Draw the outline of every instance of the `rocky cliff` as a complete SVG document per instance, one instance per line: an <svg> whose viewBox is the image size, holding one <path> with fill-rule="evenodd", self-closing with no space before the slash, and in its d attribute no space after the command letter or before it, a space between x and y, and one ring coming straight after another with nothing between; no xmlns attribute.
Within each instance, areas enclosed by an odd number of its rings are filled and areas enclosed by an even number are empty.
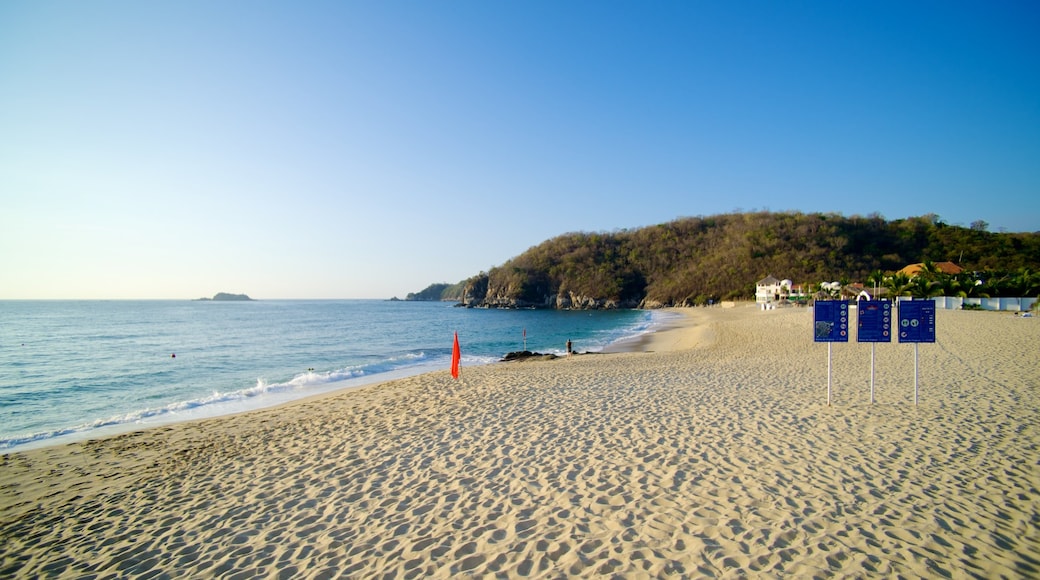
<svg viewBox="0 0 1040 580"><path fill-rule="evenodd" d="M467 281L459 306L471 308L518 308L580 309L578 310L654 307L645 305L639 300L623 300L585 295L573 292L556 290L549 286L542 287L540 292L532 292L528 289L517 288L510 284L495 284L487 274L483 273Z"/></svg>

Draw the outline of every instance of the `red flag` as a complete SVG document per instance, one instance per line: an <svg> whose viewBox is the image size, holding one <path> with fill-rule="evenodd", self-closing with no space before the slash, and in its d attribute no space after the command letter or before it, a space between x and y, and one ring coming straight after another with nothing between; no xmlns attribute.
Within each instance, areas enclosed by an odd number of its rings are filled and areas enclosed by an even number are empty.
<svg viewBox="0 0 1040 580"><path fill-rule="evenodd" d="M451 376L456 379L459 377L459 370L461 354L458 339L457 330L454 335L454 339L451 364Z"/></svg>

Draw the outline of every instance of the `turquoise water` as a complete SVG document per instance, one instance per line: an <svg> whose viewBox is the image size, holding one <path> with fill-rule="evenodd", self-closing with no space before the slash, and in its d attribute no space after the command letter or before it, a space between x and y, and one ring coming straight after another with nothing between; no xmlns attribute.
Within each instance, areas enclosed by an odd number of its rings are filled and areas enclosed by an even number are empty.
<svg viewBox="0 0 1040 580"><path fill-rule="evenodd" d="M0 301L0 451L114 433L148 425L240 412L328 391L449 367L453 333L458 331L464 366L491 363L512 351L526 349L561 354L569 338L577 351L599 350L611 343L649 331L660 315L644 311L567 311L462 309L446 303L343 300L227 302L185 301Z"/></svg>

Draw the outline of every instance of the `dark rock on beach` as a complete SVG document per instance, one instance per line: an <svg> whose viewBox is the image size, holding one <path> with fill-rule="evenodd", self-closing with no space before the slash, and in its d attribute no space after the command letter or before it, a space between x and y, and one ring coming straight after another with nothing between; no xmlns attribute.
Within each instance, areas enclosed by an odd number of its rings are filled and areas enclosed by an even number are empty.
<svg viewBox="0 0 1040 580"><path fill-rule="evenodd" d="M528 351L518 351L507 353L501 360L501 362L514 361L537 360L552 360L558 358L557 355L551 354L546 354Z"/></svg>

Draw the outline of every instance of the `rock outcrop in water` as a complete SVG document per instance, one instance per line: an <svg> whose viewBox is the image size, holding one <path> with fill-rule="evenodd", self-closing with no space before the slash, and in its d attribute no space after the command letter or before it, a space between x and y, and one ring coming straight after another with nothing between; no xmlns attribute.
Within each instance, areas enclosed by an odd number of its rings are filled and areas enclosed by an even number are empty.
<svg viewBox="0 0 1040 580"><path fill-rule="evenodd" d="M234 294L221 292L216 294L211 298L200 298L199 301L255 301L246 294Z"/></svg>

